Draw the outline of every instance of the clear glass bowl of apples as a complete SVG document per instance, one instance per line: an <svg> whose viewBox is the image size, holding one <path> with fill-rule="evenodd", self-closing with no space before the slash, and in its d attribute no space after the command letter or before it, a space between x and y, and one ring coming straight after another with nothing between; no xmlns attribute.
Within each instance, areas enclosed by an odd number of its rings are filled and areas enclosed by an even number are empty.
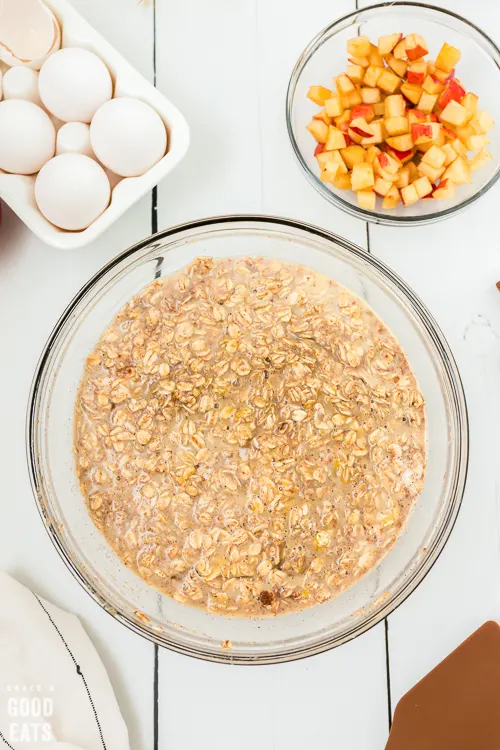
<svg viewBox="0 0 500 750"><path fill-rule="evenodd" d="M484 32L452 12L407 1L388 5L374 5L342 17L319 33L302 53L292 73L287 94L287 126L293 149L307 178L324 197L347 212L372 222L389 225L422 224L438 221L464 209L492 187L500 175L500 50Z"/></svg>

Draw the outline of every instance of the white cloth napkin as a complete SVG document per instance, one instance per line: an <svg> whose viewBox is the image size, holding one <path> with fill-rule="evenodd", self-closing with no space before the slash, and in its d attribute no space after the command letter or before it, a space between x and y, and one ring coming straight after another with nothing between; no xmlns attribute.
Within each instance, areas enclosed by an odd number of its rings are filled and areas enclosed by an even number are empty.
<svg viewBox="0 0 500 750"><path fill-rule="evenodd" d="M63 611L38 596L6 574L0 572L0 750L4 747L16 750L129 750L128 733L105 669L95 649L76 616Z"/></svg>

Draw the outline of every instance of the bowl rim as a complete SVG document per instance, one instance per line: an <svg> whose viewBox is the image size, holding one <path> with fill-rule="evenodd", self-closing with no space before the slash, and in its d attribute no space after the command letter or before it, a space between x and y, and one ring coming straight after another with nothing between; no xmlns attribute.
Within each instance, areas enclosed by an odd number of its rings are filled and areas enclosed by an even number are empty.
<svg viewBox="0 0 500 750"><path fill-rule="evenodd" d="M306 163L296 139L292 122L296 87L304 67L320 47L336 33L352 23L358 18L371 11L403 7L427 10L453 18L470 27L492 47L499 60L496 66L500 66L500 49L489 35L471 21L450 10L425 3L415 2L411 0L388 0L381 3L376 3L353 11L338 18L324 28L309 42L300 55L292 71L287 88L285 114L287 131L293 152L302 171L311 185L329 202L350 215L371 223L388 226L420 226L434 223L460 213L491 189L500 177L500 160L497 164L496 170L488 182L471 196L456 205L423 216L394 216L376 211L370 211L350 203L324 185Z"/></svg>
<svg viewBox="0 0 500 750"><path fill-rule="evenodd" d="M435 564L445 546L454 527L461 507L467 479L469 454L469 424L467 406L462 380L452 352L442 331L425 305L401 277L382 261L355 244L325 229L295 219L256 214L234 214L195 220L177 225L153 234L134 244L110 260L84 284L60 316L46 342L35 369L28 398L25 427L26 455L32 492L43 524L56 550L73 576L83 588L107 613L133 631L155 644L179 653L207 661L243 665L262 665L288 662L319 654L342 645L366 632L396 610L421 583ZM438 352L450 389L455 420L458 426L456 454L457 460L447 508L441 522L441 528L418 565L414 566L397 595L372 607L370 614L362 623L354 624L340 636L325 636L319 641L286 651L257 655L233 655L229 649L218 651L184 644L151 628L147 629L131 617L115 609L96 589L89 578L71 558L59 536L59 532L45 511L43 474L39 466L35 437L38 423L38 402L43 390L51 351L82 300L109 271L149 246L153 249L156 243L187 231L207 229L217 224L221 227L242 224L256 224L258 228L275 227L284 234L289 230L297 230L336 244L371 265L398 288L432 340Z"/></svg>

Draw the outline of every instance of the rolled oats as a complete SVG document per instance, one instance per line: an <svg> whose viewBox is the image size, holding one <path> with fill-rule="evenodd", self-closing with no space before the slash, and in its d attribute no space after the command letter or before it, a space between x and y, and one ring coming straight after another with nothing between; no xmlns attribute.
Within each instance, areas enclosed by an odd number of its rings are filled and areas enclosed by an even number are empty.
<svg viewBox="0 0 500 750"><path fill-rule="evenodd" d="M386 327L362 301L332 281L309 269L272 260L251 257L219 260L200 258L180 272L150 284L124 306L87 360L76 406L74 447L79 480L91 518L124 563L151 585L181 602L224 614L261 615L297 610L327 601L353 583L375 565L395 541L422 487L425 468L425 405L403 351Z"/></svg>

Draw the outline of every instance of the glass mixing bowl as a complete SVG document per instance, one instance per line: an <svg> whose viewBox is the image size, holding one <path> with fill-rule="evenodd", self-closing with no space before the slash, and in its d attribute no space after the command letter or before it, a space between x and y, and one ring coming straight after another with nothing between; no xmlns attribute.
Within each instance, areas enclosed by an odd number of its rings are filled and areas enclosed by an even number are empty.
<svg viewBox="0 0 500 750"><path fill-rule="evenodd" d="M71 572L94 599L118 620L156 643L182 653L214 661L253 664L281 662L315 654L345 642L370 628L397 607L425 576L443 548L459 511L466 475L468 451L468 431L465 399L459 375L448 345L428 311L408 286L379 260L333 233L295 221L261 216L237 216L201 220L163 231L131 247L99 271L81 290L59 320L43 352L33 382L27 419L27 445L30 474L38 507L52 541ZM171 274L199 256L224 257L258 255L304 264L336 280L364 299L396 335L406 353L427 402L428 438L428 468L423 492L399 540L380 563L351 589L329 602L293 614L256 619L234 618L215 615L178 603L152 589L123 565L90 520L77 482L72 451L74 402L86 359L105 328L123 305L156 277Z"/></svg>
<svg viewBox="0 0 500 750"><path fill-rule="evenodd" d="M324 198L345 211L366 221L388 225L407 225L426 224L446 218L466 208L494 185L500 175L500 99L498 92L500 81L500 50L486 34L470 22L450 11L423 4L410 2L387 2L356 11L340 18L319 33L308 45L299 58L292 73L288 88L286 108L287 128L294 152L306 177ZM339 190L320 181L317 162L313 154L316 143L305 127L319 108L306 97L309 85L323 85L329 87L333 76L345 70L347 62L346 41L357 35L364 35L376 42L379 37L393 32L418 33L429 43L429 60L435 58L444 41L460 49L463 54L457 68L457 75L466 89L472 91L479 96L479 107L488 111L497 123L488 135L491 142L487 147L493 158L482 168L472 174L473 184L459 185L453 200L424 200L407 207L400 205L394 209L378 209L374 212L359 208L355 192L348 190Z"/></svg>

